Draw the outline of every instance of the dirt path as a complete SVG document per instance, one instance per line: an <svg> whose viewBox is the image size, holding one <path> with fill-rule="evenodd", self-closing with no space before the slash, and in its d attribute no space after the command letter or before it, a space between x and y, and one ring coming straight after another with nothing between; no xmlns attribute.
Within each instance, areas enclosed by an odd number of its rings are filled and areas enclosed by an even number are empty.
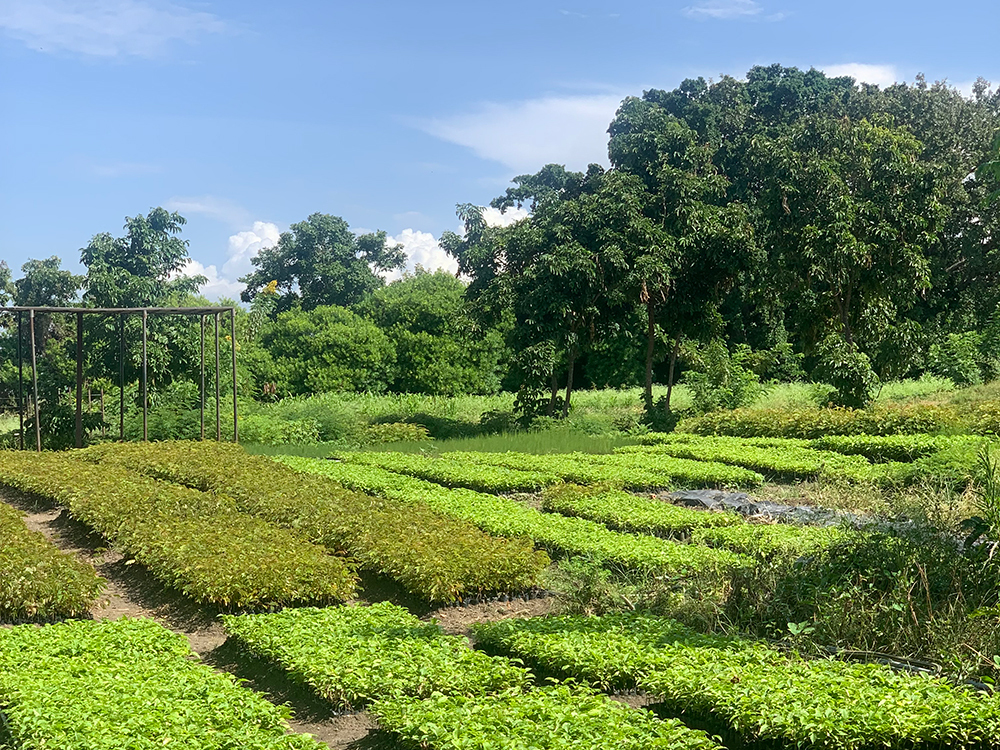
<svg viewBox="0 0 1000 750"><path fill-rule="evenodd" d="M0 500L25 512L25 522L30 529L41 532L59 548L92 565L107 582L105 593L89 612L94 619L117 619L123 617L147 617L186 637L197 655L214 668L234 675L272 702L291 706L295 718L289 721L292 731L310 734L333 750L397 750L398 746L389 735L379 730L366 712L339 714L307 689L290 681L279 671L239 650L228 639L218 619L220 611L210 606L198 604L163 586L142 567L109 546L104 538L70 516L69 512L52 504L23 496L0 487ZM416 613L426 619L434 618L448 634L468 636L472 623L545 614L552 610L553 600L548 598L479 603L472 606L453 606L430 610L426 606ZM372 602L383 598L376 586L367 591Z"/></svg>

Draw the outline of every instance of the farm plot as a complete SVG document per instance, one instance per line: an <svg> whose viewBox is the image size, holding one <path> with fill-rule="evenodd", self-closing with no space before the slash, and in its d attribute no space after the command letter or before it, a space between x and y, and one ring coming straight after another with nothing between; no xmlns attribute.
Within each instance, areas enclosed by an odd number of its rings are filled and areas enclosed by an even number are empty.
<svg viewBox="0 0 1000 750"><path fill-rule="evenodd" d="M751 523L734 513L713 512L677 506L662 500L639 496L619 490L581 487L576 485L561 485L548 489L543 496L543 508L548 511L591 520L621 531L688 540L695 543L761 558L777 556L795 557L816 552L840 538L840 532L836 528Z"/></svg>
<svg viewBox="0 0 1000 750"><path fill-rule="evenodd" d="M240 511L290 529L316 543L351 556L367 568L398 580L408 591L430 601L446 602L486 593L522 592L536 587L539 574L551 561L525 540L499 538L485 533L466 520L450 517L419 503L401 502L395 498L379 498L348 490L320 477L300 474L267 458L248 455L239 446L180 442L140 445L109 445L83 451L78 455L106 466L118 465L234 499Z"/></svg>
<svg viewBox="0 0 1000 750"><path fill-rule="evenodd" d="M0 501L0 622L80 616L87 612L104 588L104 583L92 567L60 551L39 532L28 530L19 511Z"/></svg>
<svg viewBox="0 0 1000 750"><path fill-rule="evenodd" d="M486 651L518 657L550 674L571 677L604 689L636 687L660 698L671 712L700 720L713 721L749 741L777 741L794 747L857 750L864 748L1000 748L1000 707L996 697L978 695L937 678L898 673L878 665L807 659L754 642L699 635L671 620L637 615L599 617L565 617L513 620L473 626L477 641Z"/></svg>
<svg viewBox="0 0 1000 750"><path fill-rule="evenodd" d="M13 748L58 748L62 750L120 750L124 748L174 747L195 750L319 750L322 746L307 736L287 734L287 712L240 685L231 677L192 660L193 655L184 638L147 619L113 621L72 621L40 627L25 625L0 630L0 714Z"/></svg>
<svg viewBox="0 0 1000 750"><path fill-rule="evenodd" d="M374 467L333 461L281 456L280 461L300 471L319 474L353 489L408 503L424 503L440 513L469 521L485 531L499 536L529 539L542 548L562 555L584 555L632 569L660 571L670 575L721 575L734 568L750 565L749 559L733 553L649 537L632 536L611 531L599 524L582 519L543 513L511 499L462 489L449 489L433 483Z"/></svg>
<svg viewBox="0 0 1000 750"><path fill-rule="evenodd" d="M386 602L368 606L287 609L279 613L223 616L225 629L254 655L274 663L338 708L358 708L376 700L392 697L427 698L434 693L480 695L525 687L530 681L530 673L506 659L493 657L472 650L464 638L445 635L437 625L424 623L404 609Z"/></svg>
<svg viewBox="0 0 1000 750"><path fill-rule="evenodd" d="M430 750L464 750L471 747L486 750L601 750L616 748L623 750L720 750L720 746L703 732L690 729L677 720L659 720L646 710L634 709L579 687L552 686L521 693L513 692L481 697L439 695L424 701L408 698L388 699L375 704L372 711L382 726L423 748Z"/></svg>
<svg viewBox="0 0 1000 750"><path fill-rule="evenodd" d="M238 511L230 499L152 479L120 467L91 465L60 454L38 454L0 450L0 483L57 502L148 569L158 580L197 601L224 606L244 607L272 604L344 601L353 595L357 581L352 564L286 531Z"/></svg>

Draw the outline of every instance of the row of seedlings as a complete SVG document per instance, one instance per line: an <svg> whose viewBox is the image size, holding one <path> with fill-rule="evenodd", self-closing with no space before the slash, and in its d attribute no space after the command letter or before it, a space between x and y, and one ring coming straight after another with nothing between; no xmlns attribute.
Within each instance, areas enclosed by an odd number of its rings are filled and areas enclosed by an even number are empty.
<svg viewBox="0 0 1000 750"><path fill-rule="evenodd" d="M492 537L467 521L442 514L424 505L350 491L320 477L302 475L267 458L249 455L238 446L213 443L174 442L153 444L117 444L88 449L81 456L105 466L124 466L167 480L234 499L241 511L290 530L331 550L343 552L368 569L395 579L409 592L430 601L449 602L487 595L527 592L537 586L540 572L550 563L548 557L524 540Z"/></svg>
<svg viewBox="0 0 1000 750"><path fill-rule="evenodd" d="M629 708L589 689L560 686L532 688L532 674L512 661L471 650L464 638L445 635L437 625L424 623L402 608L384 602L367 607L286 610L280 613L224 617L225 628L248 651L274 664L339 708L367 706L383 728L425 749L456 750L473 747L518 750L543 747L552 750L596 750L606 748L681 750L720 750L703 732L689 729L677 720L659 720L647 711Z"/></svg>
<svg viewBox="0 0 1000 750"><path fill-rule="evenodd" d="M99 466L72 459L65 454L6 452L0 452L0 483L67 507L74 517L96 530L116 547L149 570L161 582L195 600L225 607L320 603L348 600L356 590L357 577L352 562L328 554L326 550L263 520L241 512L229 498L157 480L117 466Z"/></svg>
<svg viewBox="0 0 1000 750"><path fill-rule="evenodd" d="M148 619L111 620L72 620L40 627L25 625L0 629L0 736L0 746L14 750L48 748L63 750L120 750L124 748L183 748L187 750L319 750L325 747L308 736L288 733L288 710L239 685L234 678L197 661L185 638Z"/></svg>
<svg viewBox="0 0 1000 750"><path fill-rule="evenodd" d="M870 748L1000 748L1000 704L995 696L982 696L936 677L896 672L878 664L860 664L827 659L809 659L753 641L702 635L666 618L629 614L598 617L567 616L477 624L472 628L478 645L489 652L515 657L546 674L572 678L605 690L639 689L660 701L664 712L706 725L741 742L779 743L783 746L829 750L860 750Z"/></svg>
<svg viewBox="0 0 1000 750"><path fill-rule="evenodd" d="M104 582L91 566L61 551L40 532L31 530L26 525L21 512L0 501L0 622L11 622L81 616L88 612L103 590Z"/></svg>
<svg viewBox="0 0 1000 750"><path fill-rule="evenodd" d="M841 530L834 527L752 523L735 513L698 510L676 505L654 497L644 497L620 490L574 485L560 485L547 489L543 495L543 508L551 512L590 520L620 531L690 541L695 544L704 545L765 559L773 557L797 557L817 552L842 538Z"/></svg>
<svg viewBox="0 0 1000 750"><path fill-rule="evenodd" d="M716 580L734 569L752 566L751 559L728 551L678 543L669 540L618 533L592 521L541 512L513 499L462 489L448 489L437 484L372 466L296 457L278 457L280 461L300 471L320 474L346 487L403 502L425 504L442 514L469 521L490 534L506 537L532 540L538 546L555 554L588 556L596 560L616 564L631 570L655 571L674 576Z"/></svg>

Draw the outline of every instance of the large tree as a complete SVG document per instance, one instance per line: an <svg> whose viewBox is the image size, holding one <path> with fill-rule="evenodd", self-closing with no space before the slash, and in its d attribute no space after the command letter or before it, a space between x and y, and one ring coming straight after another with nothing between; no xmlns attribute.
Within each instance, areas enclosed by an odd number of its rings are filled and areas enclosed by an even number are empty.
<svg viewBox="0 0 1000 750"><path fill-rule="evenodd" d="M248 303L264 288L274 281L280 296L278 310L283 311L298 306L307 311L322 305L352 306L385 283L379 273L401 268L406 258L400 247L387 243L384 231L356 236L343 218L315 212L304 221L291 225L290 230L281 234L277 245L262 250L252 260L256 270L240 279L248 286L241 296Z"/></svg>

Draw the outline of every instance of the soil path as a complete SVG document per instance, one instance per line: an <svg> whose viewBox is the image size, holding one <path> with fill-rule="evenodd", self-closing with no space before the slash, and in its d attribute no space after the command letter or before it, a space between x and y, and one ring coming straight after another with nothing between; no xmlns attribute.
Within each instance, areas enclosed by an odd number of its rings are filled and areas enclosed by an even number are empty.
<svg viewBox="0 0 1000 750"><path fill-rule="evenodd" d="M196 603L164 587L141 566L108 545L105 539L71 516L65 509L0 487L0 500L20 509L29 529L41 532L59 548L92 565L107 582L104 595L89 612L94 619L117 619L123 617L147 617L186 637L197 655L214 668L234 675L272 702L291 706L294 716L289 722L293 731L310 734L333 750L399 750L391 735L378 730L372 718L365 712L339 714L307 689L290 681L279 671L239 650L227 637L218 619L221 610ZM437 621L446 633L469 637L472 623L545 614L552 610L553 600L549 598L488 602L470 606L454 606L430 610L424 607L416 614ZM374 602L384 598L376 586L368 588L368 599Z"/></svg>

